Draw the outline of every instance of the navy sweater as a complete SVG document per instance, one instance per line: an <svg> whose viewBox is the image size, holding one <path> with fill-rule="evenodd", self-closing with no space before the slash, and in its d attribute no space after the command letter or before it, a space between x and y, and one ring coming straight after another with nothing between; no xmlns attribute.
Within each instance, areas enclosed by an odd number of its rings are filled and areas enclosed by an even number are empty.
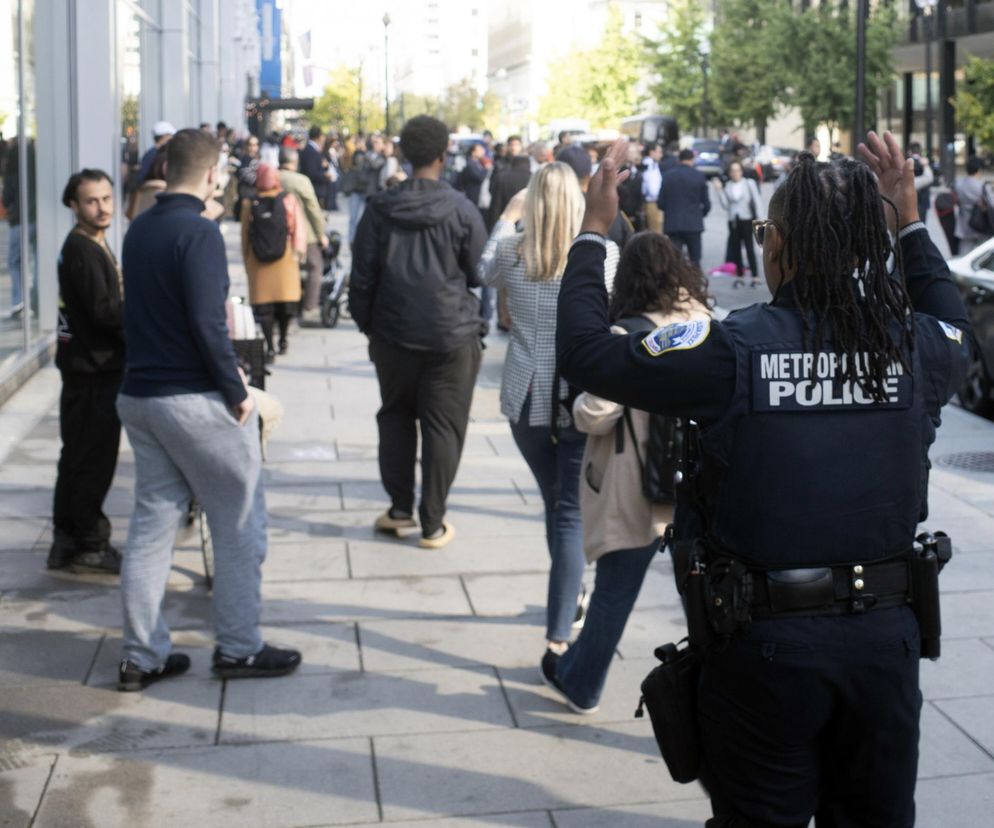
<svg viewBox="0 0 994 828"><path fill-rule="evenodd" d="M126 367L121 393L139 398L219 391L230 405L238 404L248 396L236 367L236 358L227 330L225 306L229 283L224 243L216 223L200 216L205 204L192 195L166 193L159 196L156 205L140 214L132 223L124 239L122 259L126 301L125 314Z"/></svg>

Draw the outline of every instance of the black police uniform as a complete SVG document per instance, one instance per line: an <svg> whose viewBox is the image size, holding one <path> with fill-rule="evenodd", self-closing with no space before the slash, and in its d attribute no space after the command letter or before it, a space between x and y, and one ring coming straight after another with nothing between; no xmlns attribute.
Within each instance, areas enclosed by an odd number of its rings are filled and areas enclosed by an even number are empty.
<svg viewBox="0 0 994 828"><path fill-rule="evenodd" d="M806 826L814 814L820 826L913 826L920 698L918 686L919 629L902 593L895 601L861 604L863 571L883 572L879 561L908 553L918 524L927 515L928 447L934 440L940 410L963 380L967 364L969 327L961 298L943 260L920 222L899 233L908 289L915 311L916 340L907 371L892 365L886 381L886 402L872 402L857 385L835 381L840 364L829 343L822 353L805 352L801 319L788 282L774 302L733 313L724 321L678 323L644 335L621 337L610 334L603 277L604 246L598 236L584 234L574 243L559 296L557 343L561 374L580 388L635 408L695 419L700 425L710 539L717 548L758 572L809 567L857 567L837 615L755 613L747 632L705 655L698 700L705 765L701 777L711 793L716 825Z"/></svg>

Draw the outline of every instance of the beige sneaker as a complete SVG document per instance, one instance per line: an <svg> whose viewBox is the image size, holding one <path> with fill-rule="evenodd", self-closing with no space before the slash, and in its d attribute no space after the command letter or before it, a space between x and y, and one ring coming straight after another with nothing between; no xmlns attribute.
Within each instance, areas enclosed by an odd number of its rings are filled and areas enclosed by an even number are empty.
<svg viewBox="0 0 994 828"><path fill-rule="evenodd" d="M375 531L399 535L406 530L416 529L418 526L417 520L412 516L400 517L394 517L391 513L390 509L377 517L374 525Z"/></svg>
<svg viewBox="0 0 994 828"><path fill-rule="evenodd" d="M422 548L433 549L438 549L444 547L454 539L455 535L455 530L453 526L447 522L443 521L442 528L431 537L423 537L419 539L418 546Z"/></svg>

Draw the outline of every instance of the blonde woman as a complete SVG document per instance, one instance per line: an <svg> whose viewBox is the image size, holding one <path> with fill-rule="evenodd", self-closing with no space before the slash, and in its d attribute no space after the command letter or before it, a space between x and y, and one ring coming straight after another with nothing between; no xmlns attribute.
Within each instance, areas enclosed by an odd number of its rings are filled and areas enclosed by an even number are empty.
<svg viewBox="0 0 994 828"><path fill-rule="evenodd" d="M501 410L509 419L514 439L535 478L545 505L546 536L551 562L547 603L547 647L557 655L566 649L573 623L578 620L585 560L579 502L579 481L585 436L574 428L566 406L567 386L562 380L553 388L557 375L555 361L556 310L561 280L571 243L579 231L584 211L584 198L573 169L559 162L543 166L534 174L526 191L515 195L496 224L480 263L481 279L487 286L503 288L507 293L512 324L501 386ZM609 241L605 270L609 290L618 261L618 248ZM520 219L524 230L516 229Z"/></svg>

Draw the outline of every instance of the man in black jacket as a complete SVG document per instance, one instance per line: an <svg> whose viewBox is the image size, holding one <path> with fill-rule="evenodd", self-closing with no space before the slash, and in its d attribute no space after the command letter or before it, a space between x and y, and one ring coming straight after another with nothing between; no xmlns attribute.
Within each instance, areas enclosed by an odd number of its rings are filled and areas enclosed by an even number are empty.
<svg viewBox="0 0 994 828"><path fill-rule="evenodd" d="M401 149L414 168L413 177L371 198L356 231L350 287L350 310L360 330L370 338L370 353L380 385L382 407L378 413L380 474L392 506L376 520L376 530L396 534L418 527L413 515L418 421L422 440L422 495L419 513L423 548L440 548L452 540L455 530L444 519L448 492L458 470L475 382L481 359L481 337L485 330L479 302L469 289L478 286L477 264L486 241L486 231L477 207L441 179L449 138L445 124L426 115L408 120L401 135Z"/></svg>
<svg viewBox="0 0 994 828"><path fill-rule="evenodd" d="M321 128L317 126L312 126L309 131L307 144L299 152L299 172L309 178L314 188L317 198L323 209L327 209L328 192L330 183L329 173L330 162L324 154L322 143L323 134Z"/></svg>
<svg viewBox="0 0 994 828"><path fill-rule="evenodd" d="M657 203L664 216L663 232L679 247L685 247L690 261L699 268L702 248L701 238L704 227L704 218L710 210L710 200L706 177L693 167L694 155L692 150L685 149L679 152L679 164L663 176Z"/></svg>
<svg viewBox="0 0 994 828"><path fill-rule="evenodd" d="M54 537L47 563L49 569L70 569L75 572L119 573L121 560L118 552L110 545L111 525L101 507L114 478L120 439L120 423L114 406L124 367L124 340L120 275L117 263L106 243L105 233L112 220L114 209L113 183L103 170L84 169L70 177L63 194L63 203L75 213L76 224L65 240L57 263L60 294L56 364L62 375L63 386L60 401L60 432L62 443L53 503Z"/></svg>

